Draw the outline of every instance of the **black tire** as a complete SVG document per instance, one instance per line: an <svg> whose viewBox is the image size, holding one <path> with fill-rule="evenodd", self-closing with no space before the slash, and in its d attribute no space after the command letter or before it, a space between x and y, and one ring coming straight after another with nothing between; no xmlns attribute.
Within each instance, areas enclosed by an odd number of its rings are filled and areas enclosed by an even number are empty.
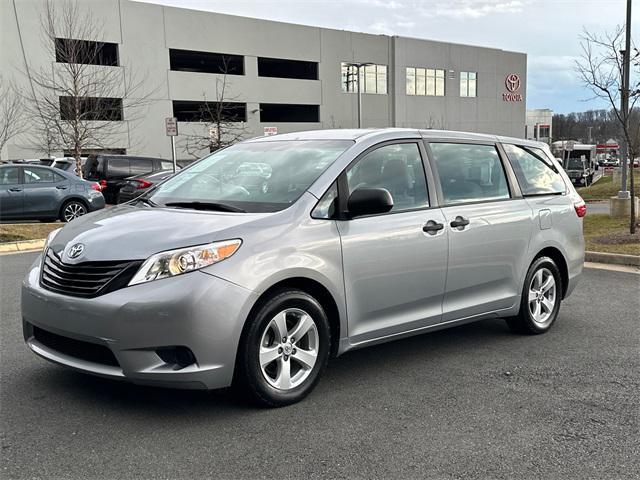
<svg viewBox="0 0 640 480"><path fill-rule="evenodd" d="M555 262L549 257L543 256L534 260L529 269L525 278L521 299L519 314L515 317L507 318L506 321L510 329L516 333L532 335L546 333L555 322L559 311L562 298L563 287L561 274ZM535 321L532 313L530 309L529 292L533 279L536 273L541 270L546 271L551 273L555 282L555 293L553 307L549 316L543 323Z"/></svg>
<svg viewBox="0 0 640 480"><path fill-rule="evenodd" d="M70 208L77 209L81 212L78 216L84 215L89 212L86 204L79 200L73 199L64 203L61 209L60 208L60 213L59 218L61 222L67 222L72 220L78 217L67 219L69 214L65 213Z"/></svg>
<svg viewBox="0 0 640 480"><path fill-rule="evenodd" d="M255 402L263 406L278 407L289 405L298 402L308 395L315 387L328 362L330 347L330 328L326 314L318 301L306 292L294 289L278 290L248 318L241 340L237 357L234 387L247 394ZM287 390L278 389L267 381L260 365L259 353L265 332L274 317L287 309L300 309L310 316L315 324L317 332L317 357L314 365L310 372L303 382L296 386ZM290 363L293 357L289 357Z"/></svg>

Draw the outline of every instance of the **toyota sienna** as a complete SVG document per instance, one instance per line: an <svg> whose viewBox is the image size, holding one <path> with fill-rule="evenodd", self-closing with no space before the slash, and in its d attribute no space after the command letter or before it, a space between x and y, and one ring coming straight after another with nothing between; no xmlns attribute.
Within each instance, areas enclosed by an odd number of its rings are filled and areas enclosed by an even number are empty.
<svg viewBox="0 0 640 480"><path fill-rule="evenodd" d="M572 292L582 271L584 252L582 221L586 206L545 144L513 138L433 130L385 129L381 130L331 130L294 133L249 140L210 154L131 202L81 217L49 235L41 257L31 266L22 288L22 310L25 341L33 352L47 360L91 374L142 384L193 389L212 389L233 385L261 404L280 406L299 401L315 387L329 358L365 346L489 318L503 318L513 331L538 335L551 329L563 300ZM247 188L247 171L260 172L259 188Z"/></svg>

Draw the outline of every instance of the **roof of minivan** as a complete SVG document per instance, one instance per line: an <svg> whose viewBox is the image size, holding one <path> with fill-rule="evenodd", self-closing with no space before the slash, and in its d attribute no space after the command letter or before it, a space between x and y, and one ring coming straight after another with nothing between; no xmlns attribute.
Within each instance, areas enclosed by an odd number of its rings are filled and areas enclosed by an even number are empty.
<svg viewBox="0 0 640 480"><path fill-rule="evenodd" d="M254 138L247 141L252 142L265 142L283 140L352 140L357 141L365 138L370 139L380 136L386 136L391 132L396 132L400 134L405 134L410 133L420 135L426 139L448 139L488 141L506 143L516 143L521 145L536 146L545 146L545 143L519 138L476 133L445 130L418 129L400 128L382 128L380 129L333 129L302 131Z"/></svg>

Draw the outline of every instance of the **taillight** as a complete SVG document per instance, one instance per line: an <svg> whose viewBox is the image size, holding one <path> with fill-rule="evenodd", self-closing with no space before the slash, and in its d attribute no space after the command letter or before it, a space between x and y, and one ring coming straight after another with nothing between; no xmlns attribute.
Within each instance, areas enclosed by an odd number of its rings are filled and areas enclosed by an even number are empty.
<svg viewBox="0 0 640 480"><path fill-rule="evenodd" d="M91 186L92 189L98 191L98 192L102 192L103 188L100 184L96 183L92 183Z"/></svg>
<svg viewBox="0 0 640 480"><path fill-rule="evenodd" d="M577 216L581 218L585 216L587 211L587 206L584 201L581 200L580 202L576 203L574 203L574 206Z"/></svg>
<svg viewBox="0 0 640 480"><path fill-rule="evenodd" d="M101 179L103 180L100 180L99 184L101 188L100 192L107 188L107 181L105 179Z"/></svg>
<svg viewBox="0 0 640 480"><path fill-rule="evenodd" d="M152 184L152 182L140 179L136 179L134 180L135 184L135 188L138 189L144 189L150 187Z"/></svg>

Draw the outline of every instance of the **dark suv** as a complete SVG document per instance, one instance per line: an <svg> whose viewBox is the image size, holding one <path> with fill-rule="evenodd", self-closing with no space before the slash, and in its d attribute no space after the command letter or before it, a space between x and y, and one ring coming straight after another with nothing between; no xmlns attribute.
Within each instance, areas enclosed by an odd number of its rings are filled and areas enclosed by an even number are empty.
<svg viewBox="0 0 640 480"><path fill-rule="evenodd" d="M120 188L126 184L126 178L129 177L173 168L173 162L159 158L141 157L123 155L89 155L88 159L83 167L83 175L85 179L98 182L103 188L102 192L107 203L114 204L117 202L118 195Z"/></svg>

